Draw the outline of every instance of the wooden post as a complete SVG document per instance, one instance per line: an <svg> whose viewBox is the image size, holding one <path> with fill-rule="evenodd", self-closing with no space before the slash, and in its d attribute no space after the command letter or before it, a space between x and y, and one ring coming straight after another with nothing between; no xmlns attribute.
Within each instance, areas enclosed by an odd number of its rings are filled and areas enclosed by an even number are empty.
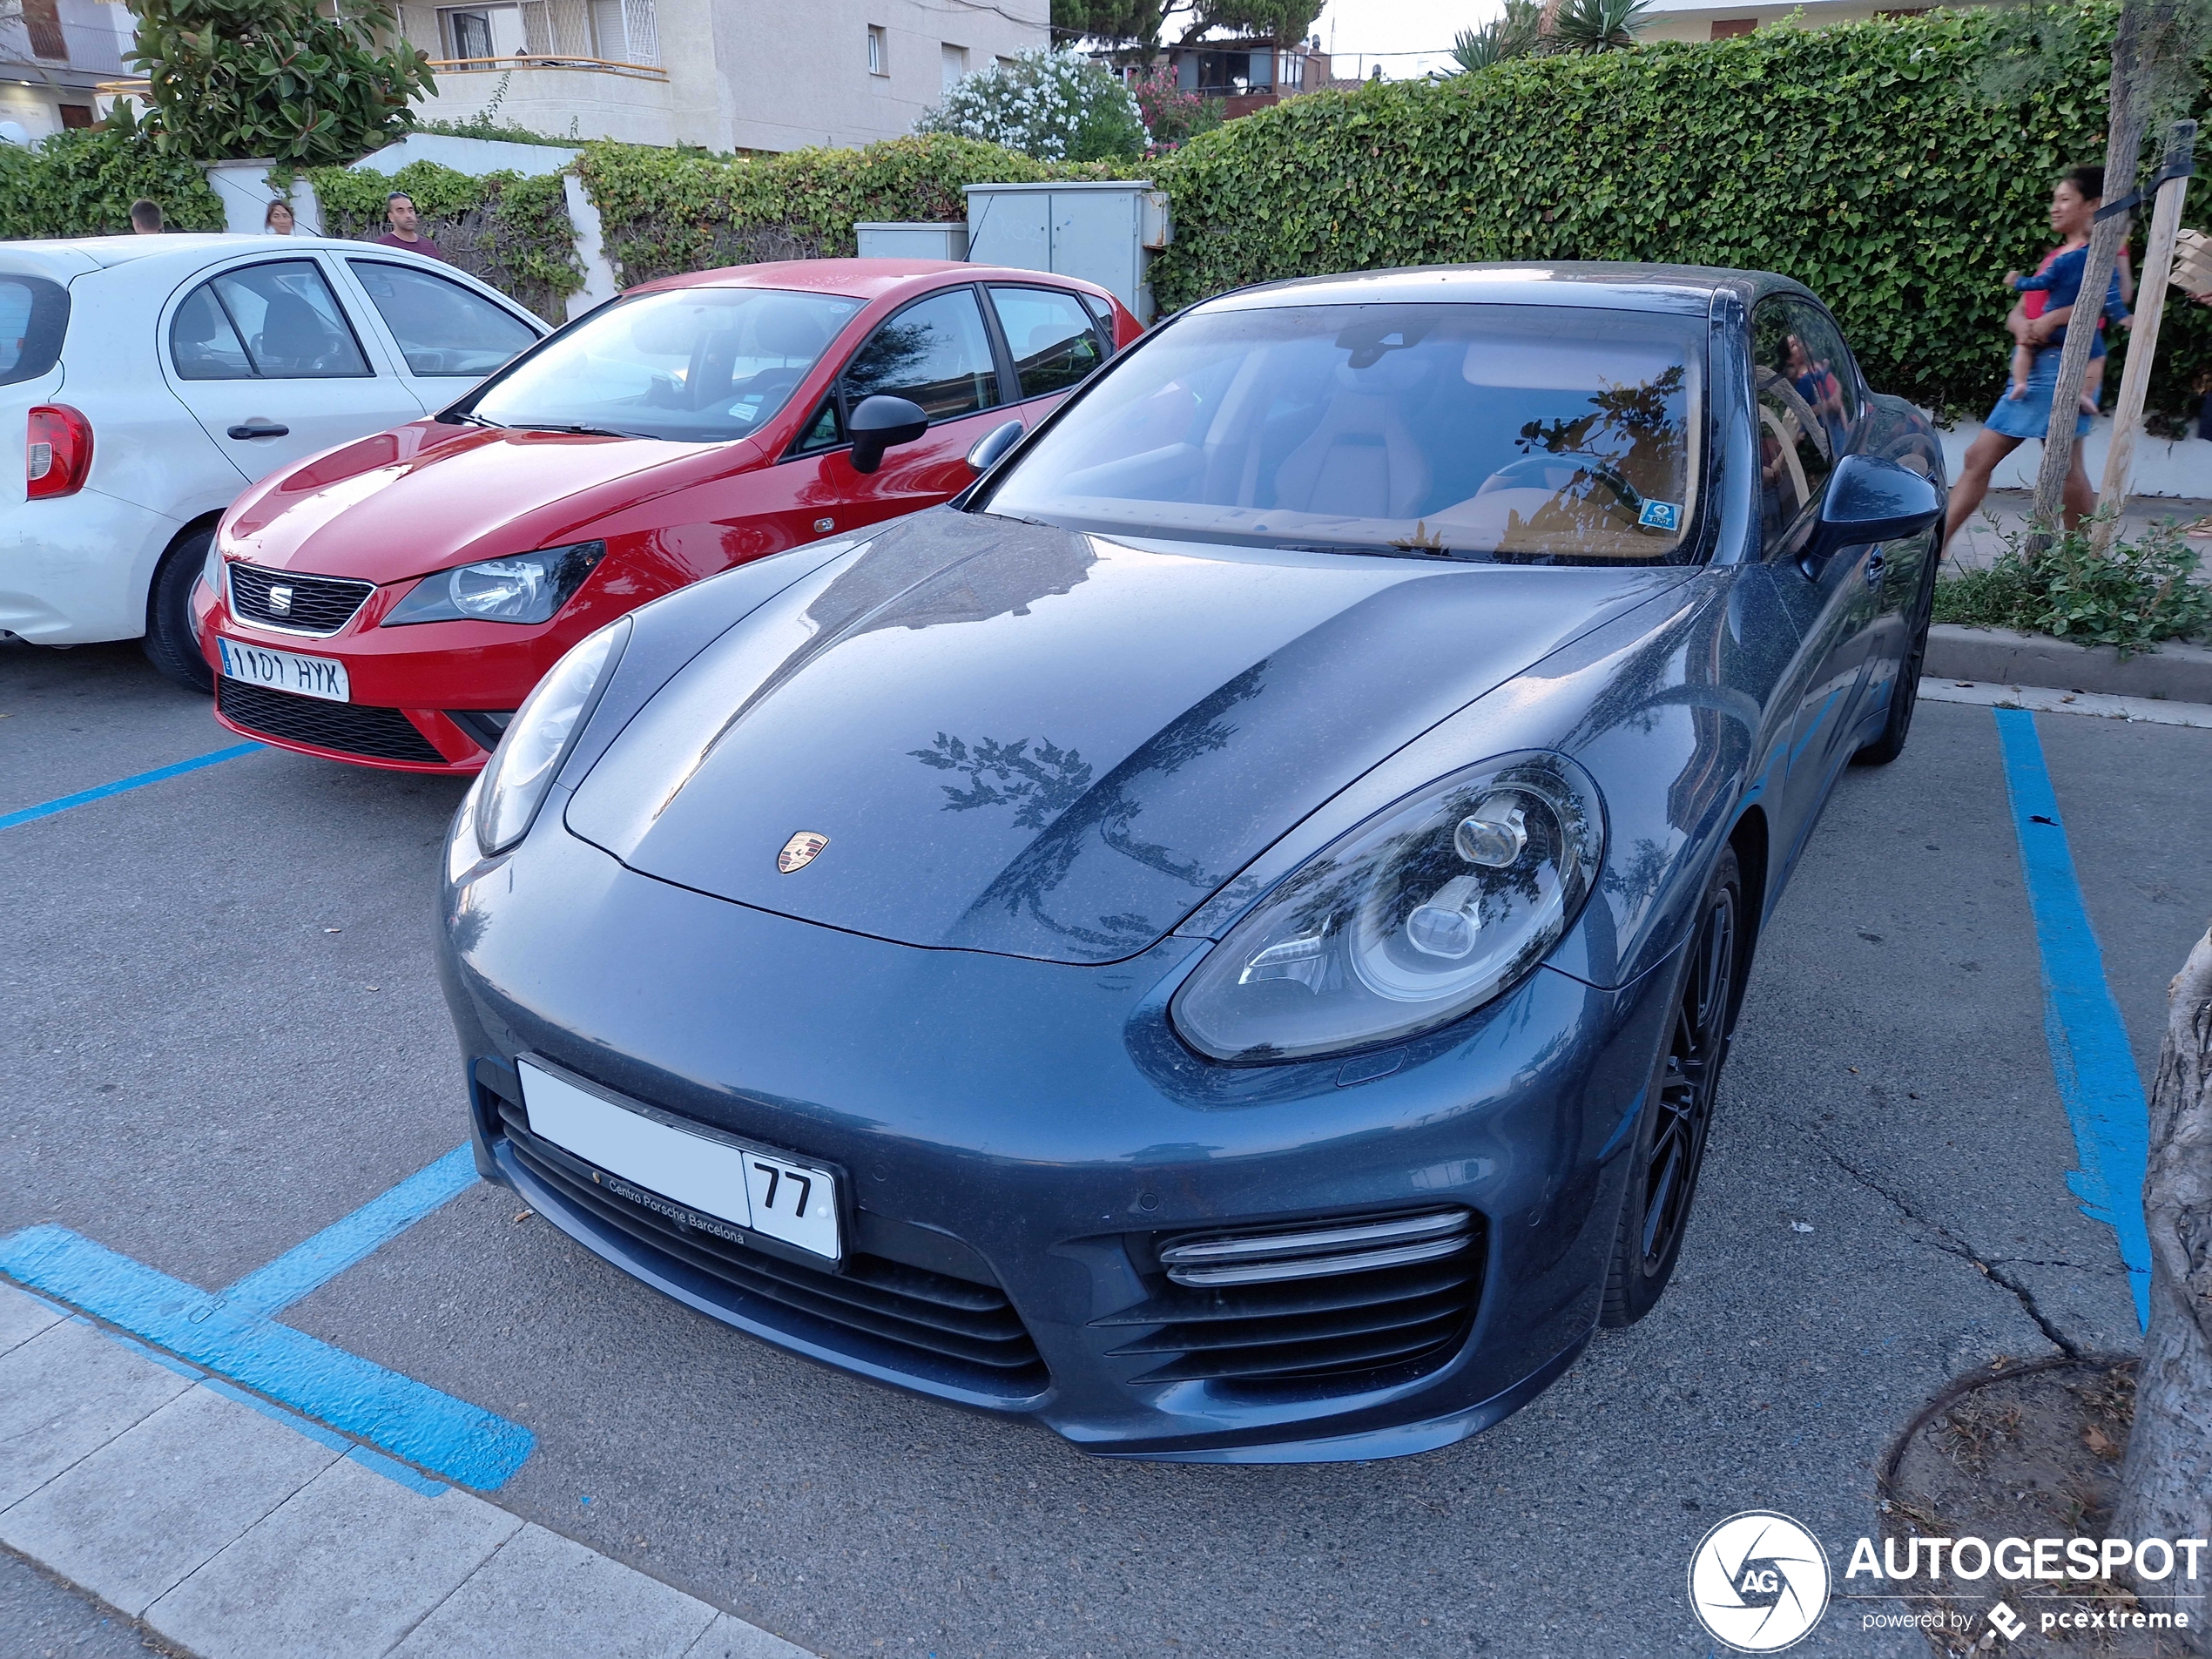
<svg viewBox="0 0 2212 1659"><path fill-rule="evenodd" d="M2100 554L2108 550L2126 505L2134 447L2140 430L2187 184L2186 177L2168 177L2156 193L2128 354L2113 420L2109 447L2099 496L2099 516L2091 531L2092 546ZM2192 152L2198 124L2182 120L2170 128L2161 172L2172 173Z"/></svg>

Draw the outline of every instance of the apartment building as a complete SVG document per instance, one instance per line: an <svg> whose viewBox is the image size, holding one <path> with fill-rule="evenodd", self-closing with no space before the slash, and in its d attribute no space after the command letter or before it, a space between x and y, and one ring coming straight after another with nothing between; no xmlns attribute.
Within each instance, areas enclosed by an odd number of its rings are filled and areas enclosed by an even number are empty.
<svg viewBox="0 0 2212 1659"><path fill-rule="evenodd" d="M1658 0L1637 32L1640 41L1680 40L1702 41L1734 37L1787 21L1794 26L1816 27L1885 17L1917 17L1931 7L1880 7L1866 0L1788 0L1777 3L1743 3L1743 0ZM1976 0L1952 0L1952 3L1974 3Z"/></svg>
<svg viewBox="0 0 2212 1659"><path fill-rule="evenodd" d="M421 118L467 118L490 106L497 118L555 135L775 153L813 145L850 146L900 135L961 76L1048 42L1049 0L485 0L444 5L409 0L400 9L403 32L435 62L439 94L417 107Z"/></svg>
<svg viewBox="0 0 2212 1659"><path fill-rule="evenodd" d="M4 8L14 15L0 16L0 121L17 129L6 137L32 143L64 129L92 125L98 116L95 88L127 72L122 56L132 40L134 23L125 6L104 0L22 0L19 6Z"/></svg>

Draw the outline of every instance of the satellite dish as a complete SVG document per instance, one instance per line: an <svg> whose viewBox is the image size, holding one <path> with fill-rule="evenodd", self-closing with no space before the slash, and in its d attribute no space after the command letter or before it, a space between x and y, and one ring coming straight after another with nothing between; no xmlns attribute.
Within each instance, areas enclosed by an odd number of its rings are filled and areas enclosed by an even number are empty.
<svg viewBox="0 0 2212 1659"><path fill-rule="evenodd" d="M27 131L17 121L0 121L0 141L19 146L28 147L30 142Z"/></svg>

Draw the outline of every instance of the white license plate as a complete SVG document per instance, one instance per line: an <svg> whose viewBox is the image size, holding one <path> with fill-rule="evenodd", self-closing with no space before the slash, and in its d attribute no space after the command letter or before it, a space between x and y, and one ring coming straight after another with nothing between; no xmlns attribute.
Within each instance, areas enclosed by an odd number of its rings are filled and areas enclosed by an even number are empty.
<svg viewBox="0 0 2212 1659"><path fill-rule="evenodd" d="M833 1173L731 1140L693 1133L604 1098L524 1062L519 1065L526 1113L533 1133L639 1188L688 1209L772 1237L833 1261L842 1255Z"/></svg>
<svg viewBox="0 0 2212 1659"><path fill-rule="evenodd" d="M240 681L334 702L350 701L347 670L342 662L246 644L219 636L217 641L225 675Z"/></svg>

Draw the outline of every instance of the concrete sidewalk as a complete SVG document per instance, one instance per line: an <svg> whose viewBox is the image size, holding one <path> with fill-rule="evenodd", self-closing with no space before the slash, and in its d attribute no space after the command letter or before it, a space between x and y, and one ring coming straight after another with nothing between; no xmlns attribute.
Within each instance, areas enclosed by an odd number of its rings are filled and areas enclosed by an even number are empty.
<svg viewBox="0 0 2212 1659"><path fill-rule="evenodd" d="M2006 535L2025 533L2032 496L2027 490L1991 489L1981 509L1962 529L1946 550L1946 574L1988 568L2006 548ZM2121 519L2121 539L2135 542L2150 527L2173 519L2188 527L2212 515L2212 499L2155 497L2132 495ZM2199 555L2199 580L2212 580L2212 564L2205 560L2206 550L2212 548L2212 535L2189 538Z"/></svg>
<svg viewBox="0 0 2212 1659"><path fill-rule="evenodd" d="M202 1659L289 1659L302 1653L419 1659L590 1652L632 1659L806 1659L805 1650L578 1544L11 1287L0 1285L0 1541Z"/></svg>

